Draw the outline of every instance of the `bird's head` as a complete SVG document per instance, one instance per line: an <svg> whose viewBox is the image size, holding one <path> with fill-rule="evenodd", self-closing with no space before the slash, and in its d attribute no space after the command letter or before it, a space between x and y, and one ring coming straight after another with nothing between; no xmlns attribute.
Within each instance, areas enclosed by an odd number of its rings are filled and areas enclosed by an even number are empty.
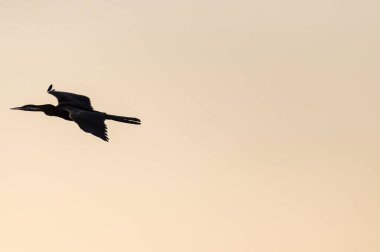
<svg viewBox="0 0 380 252"><path fill-rule="evenodd" d="M41 107L41 106L29 104L30 105L23 105L25 106L10 108L13 110L31 111L43 111Z"/></svg>

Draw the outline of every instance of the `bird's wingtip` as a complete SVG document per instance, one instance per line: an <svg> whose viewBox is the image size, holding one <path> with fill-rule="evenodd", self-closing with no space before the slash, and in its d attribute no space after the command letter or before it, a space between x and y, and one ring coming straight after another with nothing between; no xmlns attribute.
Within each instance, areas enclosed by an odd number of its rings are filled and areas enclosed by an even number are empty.
<svg viewBox="0 0 380 252"><path fill-rule="evenodd" d="M53 85L51 83L47 91L48 92L49 92L53 90Z"/></svg>

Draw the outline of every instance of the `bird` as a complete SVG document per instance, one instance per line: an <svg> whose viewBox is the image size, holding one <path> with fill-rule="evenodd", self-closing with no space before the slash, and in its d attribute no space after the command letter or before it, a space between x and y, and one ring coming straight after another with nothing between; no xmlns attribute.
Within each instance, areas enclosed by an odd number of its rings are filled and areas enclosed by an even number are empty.
<svg viewBox="0 0 380 252"><path fill-rule="evenodd" d="M54 89L52 83L46 91L57 98L58 102L57 106L50 104L36 105L30 104L19 107L10 108L14 110L42 112L48 116L52 116L62 118L62 119L75 122L82 130L95 136L107 142L109 141L105 120L111 120L130 124L141 125L141 120L137 118L112 115L94 110L91 104L90 99L86 96L67 92L57 91Z"/></svg>

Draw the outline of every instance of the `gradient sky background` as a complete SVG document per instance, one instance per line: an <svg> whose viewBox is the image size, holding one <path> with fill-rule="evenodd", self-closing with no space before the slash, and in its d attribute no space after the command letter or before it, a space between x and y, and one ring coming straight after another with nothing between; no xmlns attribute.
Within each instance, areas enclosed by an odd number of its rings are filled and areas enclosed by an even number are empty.
<svg viewBox="0 0 380 252"><path fill-rule="evenodd" d="M167 0L121 1L16 1L0 0L0 65L2 136L0 167L0 251L13 252L126 252L192 252L196 251L241 252L302 252L376 252L380 251L380 159L379 78L380 55L380 4L379 0L345 1L330 0L308 1L301 0L231 1L202 0L182 1ZM73 123L36 113L12 111L8 108L28 104L56 103L56 99L45 92L51 82L59 90L88 95L96 109L114 114L140 117L144 123L140 127L108 121L110 142L106 143L82 131Z"/></svg>

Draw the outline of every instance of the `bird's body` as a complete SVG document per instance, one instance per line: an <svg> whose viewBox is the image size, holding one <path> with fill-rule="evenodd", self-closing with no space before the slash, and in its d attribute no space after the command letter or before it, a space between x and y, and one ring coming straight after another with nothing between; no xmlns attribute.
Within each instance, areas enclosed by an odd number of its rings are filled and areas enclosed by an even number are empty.
<svg viewBox="0 0 380 252"><path fill-rule="evenodd" d="M13 108L11 109L29 111L40 111L45 113L46 115L58 117L70 121L74 121L84 131L92 134L100 138L105 141L108 141L107 131L107 127L105 124L105 120L112 120L132 124L141 124L141 122L138 118L117 116L108 114L94 110L88 97L72 93L55 91L51 84L48 89L48 93L54 96L58 99L58 105L56 106L50 104L38 105L26 105L21 107Z"/></svg>

